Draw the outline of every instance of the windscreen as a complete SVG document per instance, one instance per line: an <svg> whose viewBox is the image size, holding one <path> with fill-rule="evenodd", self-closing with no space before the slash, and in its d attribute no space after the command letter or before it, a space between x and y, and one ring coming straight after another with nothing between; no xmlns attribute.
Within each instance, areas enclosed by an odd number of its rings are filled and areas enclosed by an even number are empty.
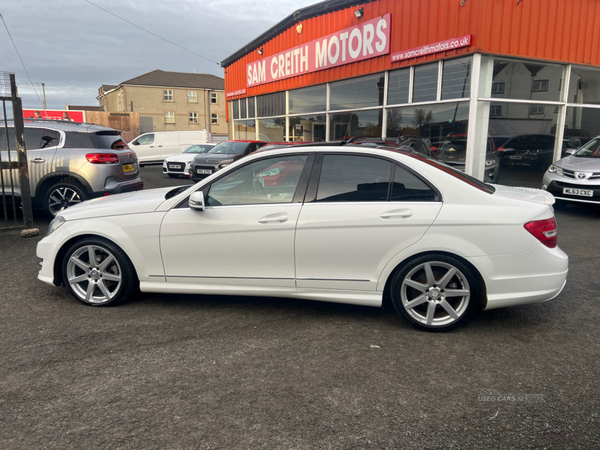
<svg viewBox="0 0 600 450"><path fill-rule="evenodd" d="M595 138L590 141L586 144L579 150L575 154L575 156L580 157L596 158L600 158L600 138Z"/></svg>
<svg viewBox="0 0 600 450"><path fill-rule="evenodd" d="M248 142L223 142L218 144L211 150L207 153L214 154L243 154L248 146Z"/></svg>

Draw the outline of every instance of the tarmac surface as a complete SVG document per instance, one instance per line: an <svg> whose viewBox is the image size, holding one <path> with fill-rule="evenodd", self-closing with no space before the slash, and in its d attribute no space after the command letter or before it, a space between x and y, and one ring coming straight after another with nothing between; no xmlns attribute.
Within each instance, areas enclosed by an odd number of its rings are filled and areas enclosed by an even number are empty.
<svg viewBox="0 0 600 450"><path fill-rule="evenodd" d="M51 287L37 280L38 262L34 251L50 220L37 211L35 222L42 232L39 237L22 239L17 231L0 231L0 340L0 449L190 449L517 448L600 448L600 325L599 237L600 208L575 205L557 212L559 246L570 255L570 271L566 288L558 298L547 303L481 312L467 325L448 333L429 333L416 330L391 311L355 306L273 298L146 294L117 307L97 308L81 305L62 288ZM146 188L191 183L184 179L169 179L161 174L159 165L141 169Z"/></svg>

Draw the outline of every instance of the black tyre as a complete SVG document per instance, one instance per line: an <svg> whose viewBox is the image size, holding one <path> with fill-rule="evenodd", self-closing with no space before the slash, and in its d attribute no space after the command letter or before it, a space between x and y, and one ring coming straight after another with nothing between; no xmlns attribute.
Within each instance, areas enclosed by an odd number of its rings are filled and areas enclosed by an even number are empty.
<svg viewBox="0 0 600 450"><path fill-rule="evenodd" d="M56 216L61 211L69 207L82 202L88 199L88 197L84 190L78 184L68 181L61 181L48 187L45 191L42 197L43 206L46 212L52 216Z"/></svg>
<svg viewBox="0 0 600 450"><path fill-rule="evenodd" d="M471 269L457 259L443 254L428 254L414 259L408 262L397 271L392 280L390 292L393 304L397 312L415 326L431 331L441 330L448 330L466 321L478 304L481 290L478 282Z"/></svg>
<svg viewBox="0 0 600 450"><path fill-rule="evenodd" d="M86 304L96 306L113 305L128 298L134 294L138 287L138 279L133 265L125 253L113 243L103 238L96 237L82 239L71 246L65 254L62 270L64 283L74 297Z"/></svg>

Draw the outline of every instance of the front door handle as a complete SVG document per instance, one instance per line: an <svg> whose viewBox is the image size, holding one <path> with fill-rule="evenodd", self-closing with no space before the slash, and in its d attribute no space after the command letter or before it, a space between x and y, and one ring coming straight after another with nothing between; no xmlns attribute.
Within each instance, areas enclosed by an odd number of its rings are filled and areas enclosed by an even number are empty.
<svg viewBox="0 0 600 450"><path fill-rule="evenodd" d="M164 147L162 145L158 145L158 147Z"/></svg>
<svg viewBox="0 0 600 450"><path fill-rule="evenodd" d="M38 157L39 158L35 158L31 161L34 163L42 163L46 162L46 160Z"/></svg>
<svg viewBox="0 0 600 450"><path fill-rule="evenodd" d="M259 223L281 223L286 222L289 218L288 214L286 213L278 213L274 214L268 215L260 219L259 218Z"/></svg>
<svg viewBox="0 0 600 450"><path fill-rule="evenodd" d="M386 212L382 214L381 214L380 218L385 219L410 218L413 214L413 211L409 209L400 209L398 210L394 210Z"/></svg>

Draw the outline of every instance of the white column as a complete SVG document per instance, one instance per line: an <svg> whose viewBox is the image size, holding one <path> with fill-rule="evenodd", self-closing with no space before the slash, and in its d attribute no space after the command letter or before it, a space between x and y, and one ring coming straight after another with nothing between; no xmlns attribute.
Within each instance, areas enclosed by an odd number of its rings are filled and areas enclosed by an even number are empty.
<svg viewBox="0 0 600 450"><path fill-rule="evenodd" d="M383 100L382 133L382 139L386 140L387 134L387 112L386 110L388 94L389 78L389 71L386 71L384 75L384 87Z"/></svg>
<svg viewBox="0 0 600 450"><path fill-rule="evenodd" d="M570 80L572 66L569 64L564 69L562 84L562 89L560 99L563 104L559 108L557 119L556 135L553 159L553 161L556 161L562 157L564 130L566 123L567 105L569 92Z"/></svg>
<svg viewBox="0 0 600 450"><path fill-rule="evenodd" d="M469 117L467 147L465 166L465 172L473 176L478 179L483 180L484 176L486 157L486 150L488 142L489 115L490 105L488 102L478 101L478 98L490 98L493 75L493 57L484 57L479 53L474 53L472 61L472 65L469 108Z"/></svg>

